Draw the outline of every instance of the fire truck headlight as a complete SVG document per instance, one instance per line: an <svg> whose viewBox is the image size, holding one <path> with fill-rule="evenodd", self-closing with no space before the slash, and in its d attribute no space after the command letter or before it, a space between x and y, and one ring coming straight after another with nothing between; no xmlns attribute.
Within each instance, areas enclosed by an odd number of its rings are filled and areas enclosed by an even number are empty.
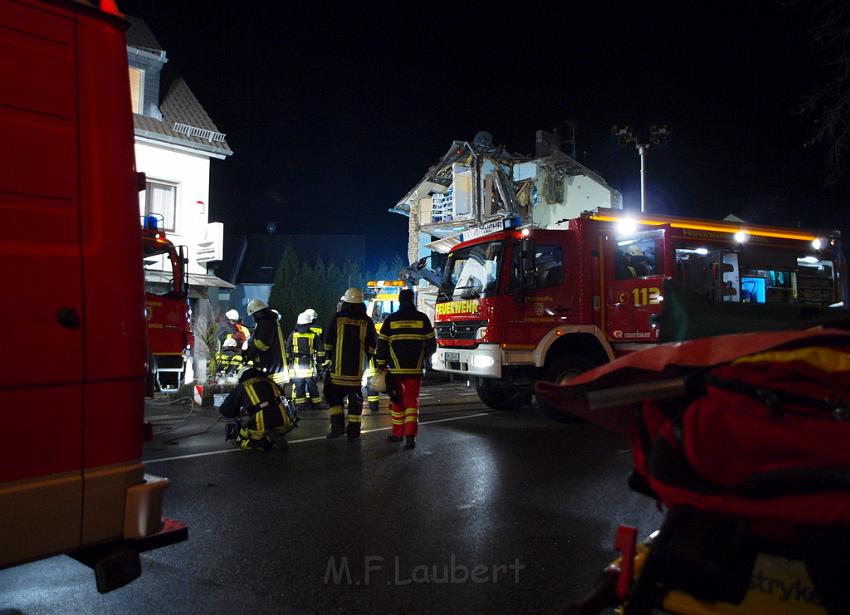
<svg viewBox="0 0 850 615"><path fill-rule="evenodd" d="M825 245L825 241L821 238L815 238L811 243L812 246L814 250L821 250Z"/></svg>
<svg viewBox="0 0 850 615"><path fill-rule="evenodd" d="M736 232L734 236L735 241L742 244L746 242L749 238L749 234L743 230L739 230L741 231Z"/></svg>
<svg viewBox="0 0 850 615"><path fill-rule="evenodd" d="M438 366L441 362L439 355L436 353L431 356L431 364L433 368L437 368Z"/></svg>
<svg viewBox="0 0 850 615"><path fill-rule="evenodd" d="M492 356L477 354L473 354L471 361L473 366L480 368L489 368L494 364L494 360Z"/></svg>
<svg viewBox="0 0 850 615"><path fill-rule="evenodd" d="M488 330L486 326L484 327L479 327L476 331L475 339L480 340L485 338Z"/></svg>

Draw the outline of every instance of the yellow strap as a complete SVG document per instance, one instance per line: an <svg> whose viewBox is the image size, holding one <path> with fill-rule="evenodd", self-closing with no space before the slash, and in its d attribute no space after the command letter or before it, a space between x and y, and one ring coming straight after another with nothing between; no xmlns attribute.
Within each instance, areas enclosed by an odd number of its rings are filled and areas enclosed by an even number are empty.
<svg viewBox="0 0 850 615"><path fill-rule="evenodd" d="M349 414L348 419L349 423L360 423L361 421L361 416L359 415Z"/></svg>
<svg viewBox="0 0 850 615"><path fill-rule="evenodd" d="M258 379L251 379L242 384L246 392L252 405L258 405L260 402L259 397L253 386L253 385Z"/></svg>
<svg viewBox="0 0 850 615"><path fill-rule="evenodd" d="M254 342L256 347L260 349L262 351L267 351L269 348L269 346L259 339L255 339Z"/></svg>
<svg viewBox="0 0 850 615"><path fill-rule="evenodd" d="M770 351L742 357L733 362L733 365L744 363L760 363L764 362L785 363L795 361L803 362L815 368L829 373L850 371L850 354L830 348L818 347L806 347L787 351Z"/></svg>
<svg viewBox="0 0 850 615"><path fill-rule="evenodd" d="M330 408L329 413L330 416L341 415L343 414L343 410L342 406L334 406Z"/></svg>

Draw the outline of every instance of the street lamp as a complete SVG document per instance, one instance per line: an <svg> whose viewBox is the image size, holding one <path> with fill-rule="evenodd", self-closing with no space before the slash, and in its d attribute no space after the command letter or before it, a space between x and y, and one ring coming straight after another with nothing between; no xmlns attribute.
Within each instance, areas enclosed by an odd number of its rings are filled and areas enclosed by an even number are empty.
<svg viewBox="0 0 850 615"><path fill-rule="evenodd" d="M652 125L649 130L648 137L640 135L629 126L619 127L615 125L612 129L612 134L617 137L619 145L627 145L630 143L634 143L639 154L640 158L641 198L641 212L646 213L646 175L645 160L646 154L651 144L660 145L665 144L672 131L667 125Z"/></svg>

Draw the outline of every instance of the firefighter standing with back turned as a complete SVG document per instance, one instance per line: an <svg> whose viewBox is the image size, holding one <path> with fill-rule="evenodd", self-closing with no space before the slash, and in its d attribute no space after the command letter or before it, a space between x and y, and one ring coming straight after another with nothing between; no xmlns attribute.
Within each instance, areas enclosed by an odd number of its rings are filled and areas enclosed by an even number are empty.
<svg viewBox="0 0 850 615"><path fill-rule="evenodd" d="M415 448L415 438L418 432L418 412L420 387L425 362L436 350L436 342L433 327L427 316L415 308L413 292L407 288L399 293L399 310L390 315L382 325L377 347L376 362L378 369L388 369L391 377L389 387L393 392L391 399L392 434L386 438L388 442L400 442L406 438L405 451Z"/></svg>
<svg viewBox="0 0 850 615"><path fill-rule="evenodd" d="M297 411L307 410L308 400L308 394L313 409L320 409L321 405L319 393L315 378L315 355L324 356L324 349L322 339L310 327L311 320L307 312L302 312L297 319L297 326L290 334L287 340L286 347L287 352L291 358L294 378L293 398Z"/></svg>
<svg viewBox="0 0 850 615"><path fill-rule="evenodd" d="M366 313L362 290L355 288L349 288L342 297L340 309L335 315L324 332L324 342L328 360L324 391L325 399L330 408L330 431L326 437L333 438L346 434L350 442L360 437L363 400L361 389L361 383L366 363L375 352L376 334L374 325ZM346 429L343 406L343 401L348 398L348 424Z"/></svg>

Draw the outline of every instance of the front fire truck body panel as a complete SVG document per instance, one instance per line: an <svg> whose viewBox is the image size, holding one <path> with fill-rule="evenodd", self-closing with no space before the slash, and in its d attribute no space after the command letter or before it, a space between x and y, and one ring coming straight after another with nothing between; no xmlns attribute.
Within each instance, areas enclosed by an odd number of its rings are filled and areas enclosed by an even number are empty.
<svg viewBox="0 0 850 615"><path fill-rule="evenodd" d="M741 281L758 275L785 286L769 289L773 298L818 301L825 305L841 299L843 282L834 275L841 269L825 248L818 254L823 279L808 282L825 288L805 297L796 283L807 275L798 265L798 259L816 251L810 246L814 235L793 229L758 227L744 246L735 241L733 226L686 219L653 220L626 234L616 229L620 214L586 215L570 221L566 230L529 229L526 235L516 230L502 231L459 244L450 253L434 316L439 347L431 363L434 369L471 377L512 380L528 386L541 376L558 355L582 356L595 365L658 342L663 282L669 277L726 301L747 288ZM459 277L454 264L494 243L500 243L498 278L485 293L476 287L466 292L453 290L452 276ZM535 283L523 288L518 276L523 240L527 237L535 251ZM710 267L712 258L735 273L736 287L730 273ZM479 263L472 266L480 272L487 269Z"/></svg>
<svg viewBox="0 0 850 615"><path fill-rule="evenodd" d="M137 190L124 20L78 2L0 2L0 50L3 56L4 86L0 91L0 134L9 146L0 153L0 202L8 221L0 238L0 252L19 300L2 302L0 313L7 327L17 364L0 374L0 407L11 429L21 431L6 438L0 460L0 567L98 545L126 545L161 531L161 494L169 482L147 480L141 460L144 434L145 326Z"/></svg>

